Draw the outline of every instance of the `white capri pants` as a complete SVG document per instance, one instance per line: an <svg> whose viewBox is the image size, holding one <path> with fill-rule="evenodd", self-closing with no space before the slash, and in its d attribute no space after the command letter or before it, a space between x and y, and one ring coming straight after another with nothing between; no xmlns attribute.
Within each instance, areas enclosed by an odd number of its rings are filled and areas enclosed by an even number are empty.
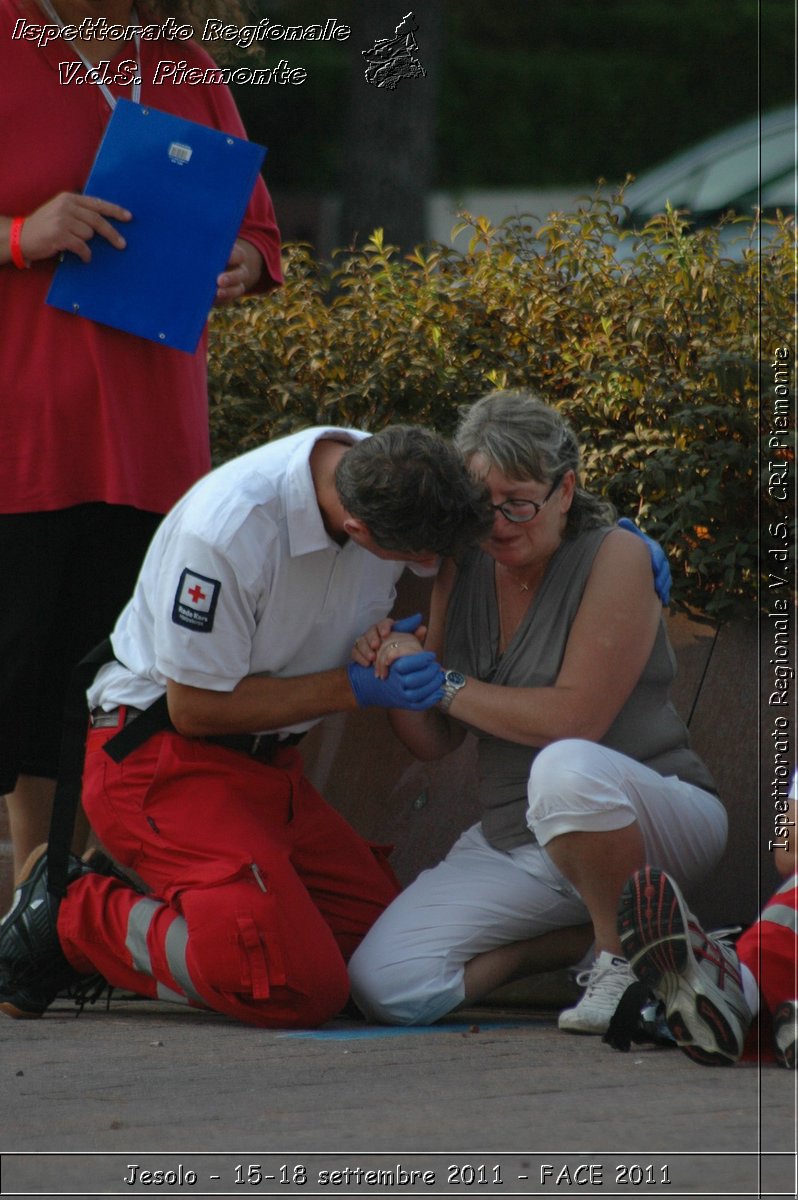
<svg viewBox="0 0 798 1200"><path fill-rule="evenodd" d="M478 823L461 835L441 864L425 871L390 904L349 961L352 996L367 1019L397 1025L429 1024L453 1010L464 1001L464 966L475 956L502 945L527 939L561 928L590 922L590 917L578 893L554 865L544 847L554 837L572 831L612 831L638 822L644 839L647 861L669 872L684 889L696 884L719 860L726 842L727 816L717 797L676 777L664 777L620 753L588 741L569 739L553 743L539 752L533 763L528 786L528 823L537 840L509 851L496 850L487 842Z"/></svg>

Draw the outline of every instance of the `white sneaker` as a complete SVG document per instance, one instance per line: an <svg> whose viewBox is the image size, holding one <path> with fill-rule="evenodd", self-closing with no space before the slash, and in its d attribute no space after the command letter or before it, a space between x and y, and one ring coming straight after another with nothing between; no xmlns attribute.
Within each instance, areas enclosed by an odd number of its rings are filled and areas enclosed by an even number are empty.
<svg viewBox="0 0 798 1200"><path fill-rule="evenodd" d="M637 982L627 959L602 950L589 971L582 972L577 977L577 983L586 989L577 1005L560 1013L557 1025L561 1031L589 1034L605 1034L619 1001L629 986Z"/></svg>
<svg viewBox="0 0 798 1200"><path fill-rule="evenodd" d="M676 884L663 871L647 866L633 875L623 889L618 918L619 936L637 977L664 1003L667 1024L680 1048L696 1062L707 1065L730 1065L739 1059L743 1051L746 1034L752 1019L743 991L737 954L719 935L705 932L688 909ZM789 1054L787 1039L782 1054Z"/></svg>

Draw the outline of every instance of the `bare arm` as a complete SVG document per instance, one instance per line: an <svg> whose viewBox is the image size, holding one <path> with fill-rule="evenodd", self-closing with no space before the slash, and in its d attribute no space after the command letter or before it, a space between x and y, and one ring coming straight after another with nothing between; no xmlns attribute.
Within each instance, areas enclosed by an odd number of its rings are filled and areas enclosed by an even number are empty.
<svg viewBox="0 0 798 1200"><path fill-rule="evenodd" d="M651 585L650 559L644 544L620 529L608 533L595 559L585 592L568 640L562 667L553 686L542 688L518 688L489 684L469 677L466 686L456 693L449 710L452 717L500 738L521 744L540 747L570 736L600 741L632 692L652 651L662 609ZM398 736L421 758L439 757L453 747L445 731L449 722L437 712L407 720L406 714L391 714L391 719ZM439 616L432 615L427 647L437 648L442 627Z"/></svg>
<svg viewBox="0 0 798 1200"><path fill-rule="evenodd" d="M459 722L449 720L447 716L434 709L421 713L393 710L389 711L389 720L397 736L416 757L423 761L436 760L455 750L465 738L465 730ZM442 565L435 580L431 600L429 626L424 643L424 648L437 654L439 661L444 662L443 655L446 615L456 576L456 567L453 561L447 560ZM398 638L393 633L387 640L377 669L386 670L395 653L387 647L396 640L402 653L412 652L412 643L405 641L413 635L404 635Z"/></svg>
<svg viewBox="0 0 798 1200"><path fill-rule="evenodd" d="M231 691L217 691L167 678L167 701L171 720L180 733L190 736L209 736L228 733L254 733L318 719L330 713L375 707L387 709L397 708L423 711L437 704L443 696L443 673L435 656L427 652L403 655L382 678L372 668L352 663L347 667L290 678L281 678L263 674L242 677Z"/></svg>
<svg viewBox="0 0 798 1200"><path fill-rule="evenodd" d="M237 733L250 733L287 726L338 712L355 711L357 704L344 667L286 679L255 675L244 677L230 693L188 686L169 679L167 683L167 701L171 720L178 732L186 736L210 736Z"/></svg>

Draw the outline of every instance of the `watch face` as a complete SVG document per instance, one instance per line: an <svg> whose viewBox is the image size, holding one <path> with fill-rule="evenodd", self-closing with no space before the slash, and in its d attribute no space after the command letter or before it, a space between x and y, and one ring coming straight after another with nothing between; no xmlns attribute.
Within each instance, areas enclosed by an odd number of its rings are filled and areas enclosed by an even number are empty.
<svg viewBox="0 0 798 1200"><path fill-rule="evenodd" d="M452 685L456 688L464 686L466 681L465 676L460 672L452 670L448 670L445 674L445 680L446 684Z"/></svg>

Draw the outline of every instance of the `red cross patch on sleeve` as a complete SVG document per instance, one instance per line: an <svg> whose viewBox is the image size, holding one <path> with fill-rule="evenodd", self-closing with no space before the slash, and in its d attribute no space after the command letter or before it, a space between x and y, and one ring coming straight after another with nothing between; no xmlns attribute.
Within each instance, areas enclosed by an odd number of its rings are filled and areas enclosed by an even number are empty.
<svg viewBox="0 0 798 1200"><path fill-rule="evenodd" d="M186 568L182 572L176 594L172 614L172 623L200 632L210 632L213 627L214 616L222 582L201 575Z"/></svg>

